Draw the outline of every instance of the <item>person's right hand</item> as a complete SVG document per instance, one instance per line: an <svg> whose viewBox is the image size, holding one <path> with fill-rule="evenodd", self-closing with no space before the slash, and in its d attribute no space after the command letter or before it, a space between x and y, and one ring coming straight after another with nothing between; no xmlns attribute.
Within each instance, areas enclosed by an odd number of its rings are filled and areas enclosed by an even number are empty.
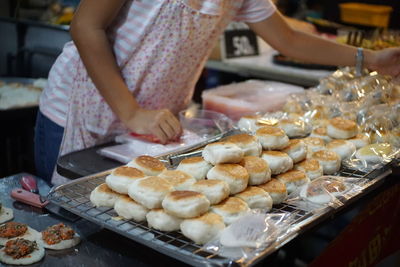
<svg viewBox="0 0 400 267"><path fill-rule="evenodd" d="M167 109L154 110L150 110L139 108L133 115L126 123L127 127L134 132L140 134L150 134L155 136L159 139L161 143L165 144L170 140L174 140L180 136L182 131L180 123L176 117Z"/></svg>

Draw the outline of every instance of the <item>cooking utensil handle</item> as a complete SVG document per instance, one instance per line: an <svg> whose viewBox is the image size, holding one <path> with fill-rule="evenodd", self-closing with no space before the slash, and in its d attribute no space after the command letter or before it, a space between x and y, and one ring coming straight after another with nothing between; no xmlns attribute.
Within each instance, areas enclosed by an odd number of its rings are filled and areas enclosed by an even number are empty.
<svg viewBox="0 0 400 267"><path fill-rule="evenodd" d="M21 180L20 178L20 183L23 189L24 189L30 192L38 194L37 182L35 178L31 176L25 175L26 176L22 176Z"/></svg>
<svg viewBox="0 0 400 267"><path fill-rule="evenodd" d="M28 191L23 189L18 188L11 191L11 197L19 201L35 207L42 208L46 206L49 202L47 200L43 202L42 202L40 197L39 195Z"/></svg>

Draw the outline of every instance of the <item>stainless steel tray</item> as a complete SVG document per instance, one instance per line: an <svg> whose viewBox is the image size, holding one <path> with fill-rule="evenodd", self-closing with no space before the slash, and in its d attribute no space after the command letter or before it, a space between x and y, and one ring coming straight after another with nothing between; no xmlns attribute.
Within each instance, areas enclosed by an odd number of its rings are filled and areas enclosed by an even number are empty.
<svg viewBox="0 0 400 267"><path fill-rule="evenodd" d="M342 207L329 207L312 212L300 209L287 203L282 204L273 208L271 212L279 213L284 212L290 212L294 214L295 220L291 227L289 234L279 241L272 244L256 256L252 258L236 260L223 257L215 253L209 251L205 251L201 246L194 243L185 237L179 232L163 232L149 228L146 222L138 223L131 220L122 220L116 219L118 216L112 208L97 208L92 205L89 199L90 193L95 187L104 182L105 178L111 171L111 170L81 178L55 188L49 193L49 198L53 203L62 207L82 217L103 227L113 231L167 255L191 265L198 266L210 265L219 266L226 266L232 264L247 265L251 265L259 261L278 249L304 231L343 208L363 195L370 191L383 181L383 178L391 173L391 164L387 164L381 168L368 173L347 169L342 169L340 176L366 178L361 190L353 195L345 203Z"/></svg>

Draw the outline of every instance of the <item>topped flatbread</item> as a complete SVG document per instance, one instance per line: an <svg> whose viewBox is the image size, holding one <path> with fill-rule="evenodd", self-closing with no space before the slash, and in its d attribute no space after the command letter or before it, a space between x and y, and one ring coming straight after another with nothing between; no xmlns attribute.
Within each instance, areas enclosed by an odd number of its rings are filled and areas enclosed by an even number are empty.
<svg viewBox="0 0 400 267"><path fill-rule="evenodd" d="M5 245L0 251L0 261L5 264L22 265L29 265L35 263L39 261L43 258L45 254L45 250L42 246L38 245L36 241L32 241L21 238L18 238L7 241Z"/></svg>
<svg viewBox="0 0 400 267"><path fill-rule="evenodd" d="M11 221L13 222L8 222L1 225L0 226L0 245L5 245L7 241L17 238L23 238L31 241L35 241L40 237L38 232L27 225L22 223L15 222Z"/></svg>
<svg viewBox="0 0 400 267"><path fill-rule="evenodd" d="M47 228L41 232L41 238L43 242L43 246L48 249L59 250L70 248L76 245L80 242L80 238L78 234L70 227L63 224L62 222L58 224L54 225Z"/></svg>

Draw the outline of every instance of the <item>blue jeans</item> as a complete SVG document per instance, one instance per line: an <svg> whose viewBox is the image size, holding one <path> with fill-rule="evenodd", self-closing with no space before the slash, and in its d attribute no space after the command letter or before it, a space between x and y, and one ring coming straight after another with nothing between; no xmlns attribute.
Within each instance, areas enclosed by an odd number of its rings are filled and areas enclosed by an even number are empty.
<svg viewBox="0 0 400 267"><path fill-rule="evenodd" d="M37 175L38 177L43 178L46 182L50 184L52 175L56 164L63 135L64 128L55 123L48 118L39 111L38 111L35 128L34 147L35 164Z"/></svg>

